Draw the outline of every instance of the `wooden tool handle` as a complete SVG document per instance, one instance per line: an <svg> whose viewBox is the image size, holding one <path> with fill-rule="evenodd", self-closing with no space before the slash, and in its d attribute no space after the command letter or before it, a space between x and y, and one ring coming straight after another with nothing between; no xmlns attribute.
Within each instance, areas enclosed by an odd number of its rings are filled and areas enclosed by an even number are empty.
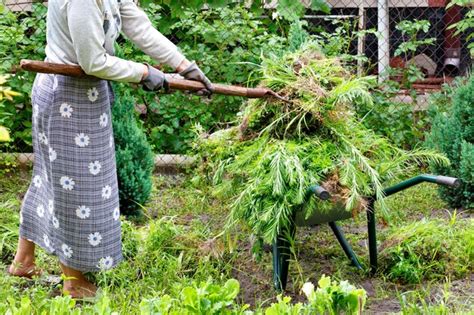
<svg viewBox="0 0 474 315"><path fill-rule="evenodd" d="M91 77L84 72L80 66L74 65L67 65L31 60L21 60L20 66L22 70L33 72L55 74L81 78ZM213 84L215 94L218 94L232 96L238 96L250 98L261 98L271 96L279 97L272 91L264 88L246 88L238 86L225 85L221 84ZM196 92L205 88L205 86L200 82L174 78L172 74L168 74L167 77L170 89L175 90Z"/></svg>

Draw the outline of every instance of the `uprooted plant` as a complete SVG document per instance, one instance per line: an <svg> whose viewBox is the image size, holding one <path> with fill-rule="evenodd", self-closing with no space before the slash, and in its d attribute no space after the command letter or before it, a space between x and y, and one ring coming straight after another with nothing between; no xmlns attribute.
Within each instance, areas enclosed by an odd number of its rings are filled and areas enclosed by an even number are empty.
<svg viewBox="0 0 474 315"><path fill-rule="evenodd" d="M384 184L416 170L425 162L448 163L447 159L433 151L419 149L407 151L398 148L363 125L352 107L357 104L372 104L370 88L376 83L374 77L358 77L351 73L349 65L339 58L323 56L315 43L307 42L299 51L279 57L273 56L265 59L260 69L263 79L262 84L287 98L288 102L271 99L251 100L243 111L238 126L209 135L202 135L198 145L205 161L205 169L213 171L213 180L221 192L234 197L227 227L232 227L237 220L241 220L250 226L255 234L270 242L291 222L294 211L304 209L308 215L315 209L319 211L329 211L330 203L308 199L307 190L310 185L319 184L326 188L337 201L342 201L348 211L356 211L366 208L366 196L376 196L383 211L388 211L382 197Z"/></svg>

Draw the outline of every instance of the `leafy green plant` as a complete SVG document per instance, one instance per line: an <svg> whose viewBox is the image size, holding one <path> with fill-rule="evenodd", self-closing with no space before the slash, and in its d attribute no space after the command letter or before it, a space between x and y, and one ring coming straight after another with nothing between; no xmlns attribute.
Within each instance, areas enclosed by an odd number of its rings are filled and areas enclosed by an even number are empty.
<svg viewBox="0 0 474 315"><path fill-rule="evenodd" d="M451 166L433 166L433 170L440 174L457 177L462 180L461 187L455 188L449 188L441 187L440 190L441 197L447 201L452 207L464 207L469 208L474 206L474 106L472 101L474 97L474 78L471 77L466 84L458 88L454 95L452 108L448 111L440 111L435 118L431 132L428 136L427 143L429 146L445 153L447 157L451 160Z"/></svg>
<svg viewBox="0 0 474 315"><path fill-rule="evenodd" d="M460 35L466 32L466 40L468 44L467 46L470 50L471 56L474 56L474 40L473 42L474 36L474 10L472 7L472 0L451 0L447 6L447 8L457 5L464 7L469 7L470 4L471 6L462 20L448 27L451 29L456 28L455 35Z"/></svg>
<svg viewBox="0 0 474 315"><path fill-rule="evenodd" d="M390 279L406 283L419 283L423 280L436 280L451 276L460 277L471 271L474 254L474 238L471 232L474 227L474 220L457 220L456 213L454 213L449 223L439 219L424 219L402 227L394 227L385 241L381 253L381 263L383 271L388 274Z"/></svg>
<svg viewBox="0 0 474 315"><path fill-rule="evenodd" d="M293 214L302 208L309 214L316 208L322 212L331 207L330 203L317 202L316 207L307 199L307 190L310 185L318 183L327 189L335 199L342 202L348 211L364 209L366 196L378 196L382 212L387 210L383 197L383 183L408 174L418 168L419 163L430 161L447 164L447 159L433 152L421 150L403 151L361 124L354 112L354 103L373 103L369 89L374 83L371 77L358 78L345 68L340 59L322 55L312 43L308 43L298 51L279 58L274 56L265 60L262 66L263 84L285 96L289 102L267 99L250 101L243 113L240 125L203 138L200 145L205 161L209 161L209 167L215 171L214 182L224 189L230 189L235 195L228 223L229 228L233 227L236 221L241 220L250 226L255 234L270 242L291 223Z"/></svg>
<svg viewBox="0 0 474 315"><path fill-rule="evenodd" d="M116 89L118 92L112 110L115 143L117 171L119 190L121 213L130 216L141 216L141 207L148 199L150 195L152 186L151 178L154 167L154 157L145 135L138 125L134 109L134 99L122 89Z"/></svg>
<svg viewBox="0 0 474 315"><path fill-rule="evenodd" d="M21 59L30 59L43 60L45 56L44 48L46 41L46 7L42 4L33 4L33 12L24 12L14 13L6 9L4 4L0 2L0 73L10 73L18 67ZM30 96L35 74L27 72L18 72L9 78L9 85L13 91L18 91L21 95L16 96L14 102L10 101L0 100L0 124L9 129L13 140L8 146L3 146L0 150L23 152L31 150L31 115L32 109Z"/></svg>

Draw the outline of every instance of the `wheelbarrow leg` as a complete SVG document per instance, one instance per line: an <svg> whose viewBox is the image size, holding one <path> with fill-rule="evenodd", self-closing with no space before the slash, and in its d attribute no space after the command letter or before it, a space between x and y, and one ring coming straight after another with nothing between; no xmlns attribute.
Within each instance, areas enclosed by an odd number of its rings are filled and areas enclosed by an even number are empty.
<svg viewBox="0 0 474 315"><path fill-rule="evenodd" d="M359 261L358 261L357 257L349 243L347 241L342 231L339 227L335 222L330 222L329 225L331 228L336 237L349 260L351 261L352 265L361 270L362 268Z"/></svg>
<svg viewBox="0 0 474 315"><path fill-rule="evenodd" d="M275 289L280 293L286 289L288 274L289 267L291 255L291 245L288 239L288 237L294 238L296 230L296 226L293 222L288 229L289 233L282 233L274 240L273 245L273 280Z"/></svg>
<svg viewBox="0 0 474 315"><path fill-rule="evenodd" d="M369 251L370 263L370 271L372 275L376 272L378 266L377 259L378 254L377 253L376 227L375 208L375 200L372 198L368 200L367 214L368 232Z"/></svg>

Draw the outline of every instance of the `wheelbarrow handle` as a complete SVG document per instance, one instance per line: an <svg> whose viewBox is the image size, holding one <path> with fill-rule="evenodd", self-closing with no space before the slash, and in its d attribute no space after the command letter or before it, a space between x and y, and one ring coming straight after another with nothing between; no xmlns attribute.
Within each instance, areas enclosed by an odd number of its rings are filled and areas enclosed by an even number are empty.
<svg viewBox="0 0 474 315"><path fill-rule="evenodd" d="M316 185L314 185L309 188L309 190L310 192L322 200L324 200L325 201L330 199L331 197L330 193L324 188L322 186Z"/></svg>
<svg viewBox="0 0 474 315"><path fill-rule="evenodd" d="M461 183L460 179L452 177L443 176L439 175L440 176L436 176L436 183L439 184L454 187L458 187L462 184Z"/></svg>

